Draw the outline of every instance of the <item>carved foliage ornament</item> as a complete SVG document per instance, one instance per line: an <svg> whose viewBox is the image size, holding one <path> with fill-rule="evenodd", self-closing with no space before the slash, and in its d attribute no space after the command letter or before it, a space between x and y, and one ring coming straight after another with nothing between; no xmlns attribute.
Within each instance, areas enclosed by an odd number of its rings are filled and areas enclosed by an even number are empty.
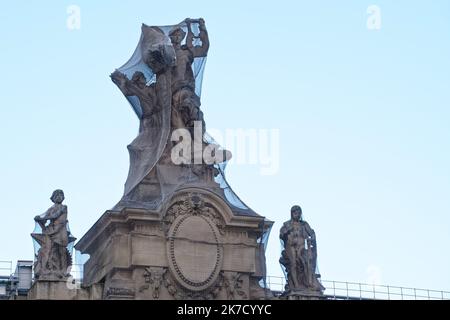
<svg viewBox="0 0 450 320"><path fill-rule="evenodd" d="M139 292L143 292L145 290L151 289L153 299L159 299L159 297L161 286L163 282L163 278L167 270L166 268L150 267L146 268L145 267L144 275L145 285L143 285L139 288Z"/></svg>
<svg viewBox="0 0 450 320"><path fill-rule="evenodd" d="M238 300L247 299L247 295L244 290L243 287L243 283L242 274L241 274L237 272L230 272L223 276L223 285L226 291L228 300Z"/></svg>
<svg viewBox="0 0 450 320"><path fill-rule="evenodd" d="M170 227L173 223L176 218L181 215L200 215L204 216L208 218L215 224L219 231L221 235L225 235L225 222L221 214L217 210L211 203L205 201L201 195L197 193L188 193L183 196L181 200L176 201L167 211L162 222L162 228L167 234Z"/></svg>
<svg viewBox="0 0 450 320"><path fill-rule="evenodd" d="M228 300L240 300L247 299L248 297L243 288L243 283L242 274L235 272L231 272L227 273L221 272L213 286L205 290L197 292L190 291L178 285L172 276L167 272L163 272L163 284L174 298L180 300L190 299L195 300L211 300L217 297L220 292L224 290Z"/></svg>
<svg viewBox="0 0 450 320"><path fill-rule="evenodd" d="M204 290L198 291L194 291L188 290L178 284L178 283L170 273L171 272L166 272L163 276L163 283L168 291L175 299L180 300L210 300L215 299L221 290L223 286L223 277L221 273L218 278L213 285L208 288Z"/></svg>

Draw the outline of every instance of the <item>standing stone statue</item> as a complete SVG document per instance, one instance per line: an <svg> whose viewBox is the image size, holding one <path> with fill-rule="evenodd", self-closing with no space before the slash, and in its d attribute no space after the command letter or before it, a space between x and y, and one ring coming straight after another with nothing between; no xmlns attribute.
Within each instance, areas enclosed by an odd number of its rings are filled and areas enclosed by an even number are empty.
<svg viewBox="0 0 450 320"><path fill-rule="evenodd" d="M64 194L62 190L55 190L50 198L54 205L41 215L36 216L34 219L42 231L38 233L31 234L32 237L40 246L36 256L34 267L35 278L39 280L65 280L69 275L69 268L72 264L72 257L67 247L77 239L72 237L68 229L67 210L67 206L62 204L64 200Z"/></svg>
<svg viewBox="0 0 450 320"><path fill-rule="evenodd" d="M291 292L314 292L321 293L325 289L317 279L321 276L316 273L317 259L317 255L316 236L314 231L307 222L302 219L302 212L301 207L296 205L291 208L291 220L284 223L280 231L280 238L284 247L280 261L281 264L285 269L287 277L286 291Z"/></svg>
<svg viewBox="0 0 450 320"><path fill-rule="evenodd" d="M204 129L205 125L203 117L203 113L200 109L200 98L196 93L196 87L195 78L192 66L195 58L206 57L209 47L209 40L207 32L204 19L188 19L184 21L187 27L187 35L181 26L176 26L170 31L169 36L176 54L176 64L172 70L172 79L173 111L173 118L180 117L182 125L191 129L194 125L194 121L201 121ZM197 37L193 34L192 25L194 23L198 24L199 33ZM186 44L182 46L182 42L186 37ZM196 43L202 43L194 46L194 40L197 40Z"/></svg>

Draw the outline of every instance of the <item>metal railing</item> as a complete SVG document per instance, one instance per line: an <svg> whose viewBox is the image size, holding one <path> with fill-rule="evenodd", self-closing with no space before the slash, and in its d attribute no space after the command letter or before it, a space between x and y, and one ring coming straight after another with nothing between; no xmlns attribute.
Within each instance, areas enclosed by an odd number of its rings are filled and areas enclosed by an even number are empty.
<svg viewBox="0 0 450 320"><path fill-rule="evenodd" d="M321 282L326 289L324 293L328 299L339 300L450 300L450 291L444 291L425 289L403 287L395 286L350 282L323 280ZM276 276L267 276L266 279L267 286L273 291L280 292L284 291L286 282L284 277Z"/></svg>
<svg viewBox="0 0 450 320"><path fill-rule="evenodd" d="M385 285L350 282L326 280L321 280L322 285L325 287L325 295L328 299L337 300L450 300L450 291L444 291L404 287ZM266 276L266 286L272 291L282 293L285 289L286 281L284 276ZM76 283L81 283L83 279L83 264L73 264L71 270L72 280ZM13 265L12 261L0 261L0 276L7 277L13 275Z"/></svg>

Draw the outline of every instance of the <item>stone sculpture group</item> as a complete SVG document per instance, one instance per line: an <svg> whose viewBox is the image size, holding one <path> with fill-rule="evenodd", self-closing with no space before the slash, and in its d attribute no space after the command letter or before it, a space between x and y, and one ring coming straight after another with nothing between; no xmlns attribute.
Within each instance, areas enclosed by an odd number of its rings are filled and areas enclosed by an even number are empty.
<svg viewBox="0 0 450 320"><path fill-rule="evenodd" d="M84 267L83 287L69 297L73 299L211 299L270 299L277 297L292 299L320 298L324 289L319 281L317 270L317 243L314 231L302 218L301 207L293 206L290 220L283 225L279 234L284 246L280 262L286 272L287 282L284 294L274 293L260 285L265 279L265 256L263 239L267 238L273 223L258 214L245 205L233 191L226 181L223 167L232 155L206 137L205 121L200 100L201 71L209 49L209 40L204 19L187 19L178 25L161 27L143 25L140 43L130 62L112 73L111 78L131 104L140 122L138 135L128 147L130 155L130 167L122 198L112 210L107 211L81 239L74 248L91 255ZM75 241L68 230L67 207L62 204L64 197L62 190L56 190L51 198L55 204L42 215L34 218L42 231L31 234L39 245L35 265L35 288L31 290L30 298L56 298L49 289L45 295L37 286L47 281L63 281L68 279L72 258L67 246ZM198 143L214 151L215 161L208 162L174 162L174 133L181 129L193 136L200 123L200 138L191 139L193 144ZM195 158L196 148L194 144L190 150Z"/></svg>

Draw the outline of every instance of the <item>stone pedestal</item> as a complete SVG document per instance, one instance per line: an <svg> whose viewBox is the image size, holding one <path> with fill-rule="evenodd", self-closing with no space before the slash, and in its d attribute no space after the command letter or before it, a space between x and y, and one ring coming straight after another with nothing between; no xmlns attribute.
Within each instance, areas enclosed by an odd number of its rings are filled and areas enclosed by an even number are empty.
<svg viewBox="0 0 450 320"><path fill-rule="evenodd" d="M273 223L258 215L240 215L220 196L209 190L198 188L185 188L177 191L157 210L125 208L120 211L107 211L83 237L75 247L85 254L89 254L90 258L84 267L84 286L90 286L104 282L103 299L246 299L259 298L266 293L257 285L265 271L265 258L263 245L259 240Z"/></svg>
<svg viewBox="0 0 450 320"><path fill-rule="evenodd" d="M323 292L319 291L307 290L293 290L282 294L281 299L290 300L325 300L326 298L323 293Z"/></svg>
<svg viewBox="0 0 450 320"><path fill-rule="evenodd" d="M28 293L28 300L97 300L102 298L103 288L103 284L96 284L91 286L87 288L77 286L69 281L35 281L30 289Z"/></svg>

